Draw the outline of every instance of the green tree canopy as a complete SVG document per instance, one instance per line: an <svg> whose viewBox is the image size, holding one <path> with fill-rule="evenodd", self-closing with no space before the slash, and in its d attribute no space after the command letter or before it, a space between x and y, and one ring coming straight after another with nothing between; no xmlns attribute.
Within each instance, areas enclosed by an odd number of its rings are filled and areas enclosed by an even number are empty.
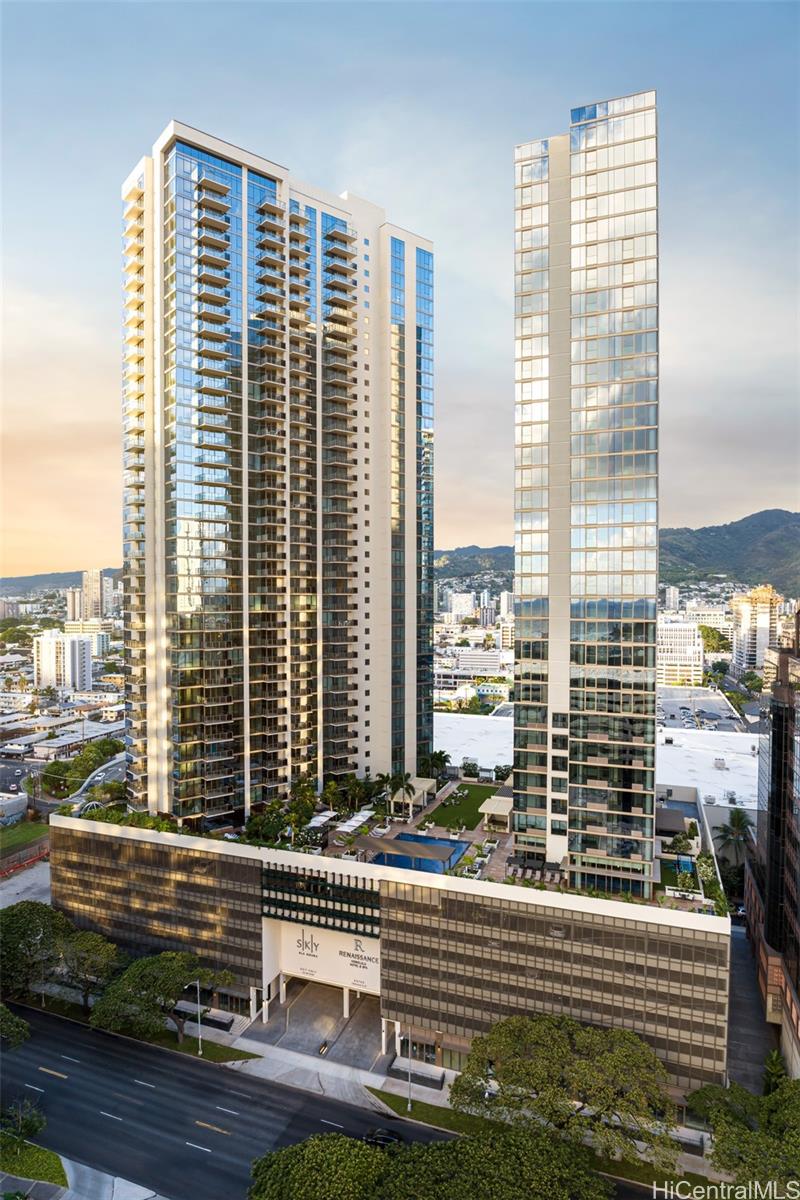
<svg viewBox="0 0 800 1200"><path fill-rule="evenodd" d="M22 901L0 911L0 979L4 996L23 997L31 991L34 985L49 977L59 960L61 942L74 929L66 916L49 905L36 901Z"/></svg>
<svg viewBox="0 0 800 1200"><path fill-rule="evenodd" d="M741 680L742 685L751 693L761 693L763 690L763 678L753 671L748 671L742 675Z"/></svg>
<svg viewBox="0 0 800 1200"><path fill-rule="evenodd" d="M743 862L753 823L746 810L739 808L731 808L728 822L720 826L714 834L714 840L721 854L732 858L734 865Z"/></svg>
<svg viewBox="0 0 800 1200"><path fill-rule="evenodd" d="M338 1134L314 1135L302 1142L267 1154L253 1162L252 1181L247 1200L362 1200L375 1200L379 1195L378 1182L386 1167L387 1155L384 1151L353 1138Z"/></svg>
<svg viewBox="0 0 800 1200"><path fill-rule="evenodd" d="M485 1133L448 1141L412 1145L387 1158L386 1171L377 1195L383 1200L530 1200L537 1197L552 1200L603 1200L611 1194L611 1186L590 1168L586 1149L559 1141L542 1130L511 1128L494 1128Z"/></svg>
<svg viewBox="0 0 800 1200"><path fill-rule="evenodd" d="M572 1145L581 1145L588 1135L601 1155L638 1161L637 1141L646 1145L658 1167L672 1167L676 1147L669 1134L675 1123L675 1110L667 1090L667 1073L649 1045L631 1031L588 1026L564 1016L512 1017L496 1024L488 1035L474 1039L464 1070L451 1087L451 1106L457 1110L506 1121L529 1129L543 1123Z"/></svg>
<svg viewBox="0 0 800 1200"><path fill-rule="evenodd" d="M784 1185L797 1178L800 1161L800 1079L783 1081L768 1094L758 1097L735 1083L727 1089L711 1086L700 1089L689 1098L689 1110L711 1123L714 1141L711 1158L715 1167L732 1175L736 1184L745 1185L753 1180L770 1181Z"/></svg>
<svg viewBox="0 0 800 1200"><path fill-rule="evenodd" d="M43 1130L46 1124L46 1118L36 1103L26 1098L13 1100L0 1114L0 1127L4 1140L8 1140L12 1154L19 1154L26 1141L34 1137Z"/></svg>
<svg viewBox="0 0 800 1200"><path fill-rule="evenodd" d="M698 627L703 643L704 649L706 653L714 653L729 652L732 648L730 639L719 630L715 628L700 623Z"/></svg>
<svg viewBox="0 0 800 1200"><path fill-rule="evenodd" d="M169 951L136 960L120 975L110 983L92 1011L91 1024L95 1027L113 1031L129 1028L135 1035L143 1038L154 1037L163 1031L165 1019L171 1020L175 1027L179 1043L183 1041L185 1023L192 1015L177 1008L179 1004L186 1001L184 995L185 989L199 978L202 987L210 988L231 982L230 972L214 971L204 967L196 956L190 953Z"/></svg>
<svg viewBox="0 0 800 1200"><path fill-rule="evenodd" d="M117 946L98 933L80 929L61 940L62 969L67 983L74 987L80 992L84 1014L88 1016L90 1011L90 998L94 992L101 991L123 964L123 957Z"/></svg>
<svg viewBox="0 0 800 1200"><path fill-rule="evenodd" d="M13 1013L5 1004L0 1003L0 1041L4 1041L12 1049L23 1043L30 1035L30 1027L27 1021Z"/></svg>

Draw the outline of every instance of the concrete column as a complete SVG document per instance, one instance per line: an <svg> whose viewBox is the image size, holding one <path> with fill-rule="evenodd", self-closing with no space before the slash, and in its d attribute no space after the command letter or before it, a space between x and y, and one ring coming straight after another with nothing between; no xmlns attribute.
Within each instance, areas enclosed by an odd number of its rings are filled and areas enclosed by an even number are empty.
<svg viewBox="0 0 800 1200"><path fill-rule="evenodd" d="M343 1018L348 1019L350 1015L350 992L349 988L345 987L343 989Z"/></svg>
<svg viewBox="0 0 800 1200"><path fill-rule="evenodd" d="M249 990L250 992L250 1019L251 1021L255 1020L257 1013L257 994L256 996L257 989L252 985Z"/></svg>
<svg viewBox="0 0 800 1200"><path fill-rule="evenodd" d="M387 1053L387 1019L382 1017L381 1018L381 1054L384 1055Z"/></svg>
<svg viewBox="0 0 800 1200"><path fill-rule="evenodd" d="M401 1035L400 1022L395 1020L395 1053L399 1056L401 1052Z"/></svg>
<svg viewBox="0 0 800 1200"><path fill-rule="evenodd" d="M286 977L282 971L279 975L279 1000L280 1004L285 1004L286 1000Z"/></svg>

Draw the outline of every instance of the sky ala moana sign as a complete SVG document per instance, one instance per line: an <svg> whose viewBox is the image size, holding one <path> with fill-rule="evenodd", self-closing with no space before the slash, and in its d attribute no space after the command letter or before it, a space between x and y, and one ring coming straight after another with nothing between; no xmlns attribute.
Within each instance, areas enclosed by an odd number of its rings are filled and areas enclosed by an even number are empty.
<svg viewBox="0 0 800 1200"><path fill-rule="evenodd" d="M380 960L378 939L315 927L281 923L281 969L287 974L376 994L380 994Z"/></svg>

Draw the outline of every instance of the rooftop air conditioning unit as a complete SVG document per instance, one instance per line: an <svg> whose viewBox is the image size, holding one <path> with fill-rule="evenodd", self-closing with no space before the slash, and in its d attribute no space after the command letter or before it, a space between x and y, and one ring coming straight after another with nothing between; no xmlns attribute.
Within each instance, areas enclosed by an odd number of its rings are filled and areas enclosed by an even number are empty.
<svg viewBox="0 0 800 1200"><path fill-rule="evenodd" d="M726 770L726 762L724 758L715 758L713 764L715 769L720 770Z"/></svg>

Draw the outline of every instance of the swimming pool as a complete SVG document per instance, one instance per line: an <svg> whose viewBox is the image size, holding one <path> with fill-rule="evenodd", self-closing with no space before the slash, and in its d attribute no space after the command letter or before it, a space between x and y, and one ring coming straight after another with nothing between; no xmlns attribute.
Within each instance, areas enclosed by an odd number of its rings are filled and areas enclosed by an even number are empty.
<svg viewBox="0 0 800 1200"><path fill-rule="evenodd" d="M445 847L451 850L449 857L443 860L425 859L402 854L379 853L372 861L377 864L401 868L424 871L430 873L441 873L455 866L470 846L469 842L433 838L417 834L401 833L393 840L399 842L427 844L429 846Z"/></svg>

